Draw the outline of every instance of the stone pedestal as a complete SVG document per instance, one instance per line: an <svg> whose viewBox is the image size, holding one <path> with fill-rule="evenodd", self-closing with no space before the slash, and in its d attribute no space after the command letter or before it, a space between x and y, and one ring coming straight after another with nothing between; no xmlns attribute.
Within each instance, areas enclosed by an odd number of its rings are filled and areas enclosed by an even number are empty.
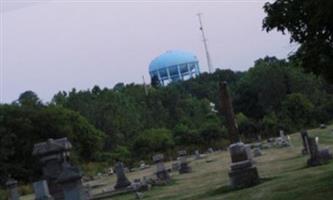
<svg viewBox="0 0 333 200"><path fill-rule="evenodd" d="M6 183L7 190L9 195L9 200L19 200L19 198L20 200L18 191L17 186L17 181L13 179L9 179Z"/></svg>
<svg viewBox="0 0 333 200"><path fill-rule="evenodd" d="M259 183L259 177L257 169L253 164L251 157L250 158L247 150L247 146L240 142L229 145L229 149L230 153L232 162L230 166L229 176L230 178L230 183L233 188L240 188L249 187L255 185Z"/></svg>
<svg viewBox="0 0 333 200"><path fill-rule="evenodd" d="M45 180L41 180L43 181L34 182L33 185L35 196L35 200L53 200L53 197L50 195L47 183Z"/></svg>
<svg viewBox="0 0 333 200"><path fill-rule="evenodd" d="M164 156L163 154L157 154L153 156L153 160L156 165L157 170L156 171L156 175L158 180L163 181L169 182L168 181L170 180L170 176L168 172L165 167L164 162L163 164Z"/></svg>
<svg viewBox="0 0 333 200"><path fill-rule="evenodd" d="M61 138L59 139L49 139L45 142L42 142L34 145L33 155L39 157L42 166L43 178L47 181L49 190L52 196L56 200L63 200L64 196L62 188L57 182L58 178L62 172L62 165L64 161L69 159L69 152L72 147L71 143L69 142L67 138Z"/></svg>
<svg viewBox="0 0 333 200"><path fill-rule="evenodd" d="M82 184L81 177L82 179L82 174L78 168L76 167L71 166L70 164L65 162L63 165L63 169L62 172L57 180L57 184L58 182L62 187L64 194L64 200L88 200L85 189Z"/></svg>
<svg viewBox="0 0 333 200"><path fill-rule="evenodd" d="M115 186L113 187L116 189L121 189L126 188L131 185L131 183L128 179L125 174L125 170L122 162L117 162L115 168L115 170L117 178L117 182Z"/></svg>

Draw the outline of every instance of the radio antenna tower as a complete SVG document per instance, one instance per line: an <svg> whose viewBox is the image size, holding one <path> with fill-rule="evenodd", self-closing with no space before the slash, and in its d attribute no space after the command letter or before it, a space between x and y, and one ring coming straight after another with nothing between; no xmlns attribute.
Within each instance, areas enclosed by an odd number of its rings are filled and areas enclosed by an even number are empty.
<svg viewBox="0 0 333 200"><path fill-rule="evenodd" d="M200 31L202 32L202 36L205 50L207 61L207 62L209 73L213 73L214 72L214 68L213 68L209 52L208 50L207 39L205 35L205 34L202 23L202 18L201 20L202 13L198 13L197 15L199 19L200 27Z"/></svg>

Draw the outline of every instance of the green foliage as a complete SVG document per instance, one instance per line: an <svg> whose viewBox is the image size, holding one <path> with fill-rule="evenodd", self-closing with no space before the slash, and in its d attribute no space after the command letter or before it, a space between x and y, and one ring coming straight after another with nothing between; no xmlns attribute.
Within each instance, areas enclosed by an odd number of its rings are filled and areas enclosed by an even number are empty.
<svg viewBox="0 0 333 200"><path fill-rule="evenodd" d="M135 153L140 157L145 157L154 153L159 152L164 152L174 146L174 142L173 140L172 133L170 130L163 128L159 129L150 129L146 130L138 135L135 139L134 142L133 147L136 151Z"/></svg>
<svg viewBox="0 0 333 200"><path fill-rule="evenodd" d="M67 137L72 143L74 147L74 155L78 155L81 160L94 160L97 153L102 150L104 134L96 129L84 118L77 113L64 108L55 106L31 107L16 105L0 105L0 120L1 124L0 133L0 147L1 145L0 168L1 180L4 181L7 175L12 174L16 178L20 180L27 180L39 174L36 158L32 157L33 144L44 141L50 138L56 138Z"/></svg>
<svg viewBox="0 0 333 200"><path fill-rule="evenodd" d="M298 130L307 125L312 123L313 118L312 120L312 115L314 107L312 103L303 95L299 93L295 93L288 95L284 101L282 103L282 107L281 114L283 117L282 123L284 123L285 127L287 127L290 129Z"/></svg>
<svg viewBox="0 0 333 200"><path fill-rule="evenodd" d="M290 38L291 42L296 42L301 44L297 52L293 57L300 61L301 66L308 71L320 74L328 80L328 81L333 82L333 67L332 69L333 61L333 27L332 23L333 13L333 2L326 0L277 0L272 3L268 2L265 4L264 9L267 14L266 18L264 19L263 26L268 32L276 28L276 29L284 34L287 30L290 34Z"/></svg>
<svg viewBox="0 0 333 200"><path fill-rule="evenodd" d="M155 152L162 152L168 156L175 155L177 150L184 149L191 151L195 149L205 149L209 147L224 148L229 144L223 116L211 109L210 103L215 104L215 109L219 111L220 105L218 82L226 80L229 84L241 136L243 141L251 141L259 135L266 137L276 136L278 129L283 128L287 131L297 130L328 122L333 119L333 98L329 91L330 86L324 81L311 74L306 74L292 61L280 60L274 57L267 57L256 61L254 66L248 72L234 72L230 70L216 70L214 74L203 73L199 77L184 81L171 83L167 86L149 87L146 95L144 85L132 84L125 85L120 83L111 89L95 86L90 90L78 91L74 89L68 92L61 91L55 95L51 103L46 105L41 102L36 94L30 91L23 93L17 102L7 105L0 105L0 174L15 174L19 180L27 180L31 177L38 175L37 161L31 155L33 144L43 141L50 137L55 138L68 137L75 147L71 158L81 164L96 162L112 164L116 160L121 160L131 165L141 159L151 160L151 155Z"/></svg>

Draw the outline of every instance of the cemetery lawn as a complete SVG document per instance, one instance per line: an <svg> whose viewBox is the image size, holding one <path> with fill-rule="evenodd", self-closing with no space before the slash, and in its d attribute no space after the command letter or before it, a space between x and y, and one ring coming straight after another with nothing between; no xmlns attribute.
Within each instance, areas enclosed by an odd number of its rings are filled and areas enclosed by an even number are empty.
<svg viewBox="0 0 333 200"><path fill-rule="evenodd" d="M228 169L230 161L229 155L227 151L218 152L208 155L208 158L199 160L191 160L192 173L179 175L178 173L172 173L172 184L165 186L155 187L150 191L144 193L144 200L249 200L255 200L259 199L268 200L306 200L333 199L333 161L326 165L310 168L306 167L306 163L308 156L301 156L301 139L299 133L294 133L291 137L293 147L287 148L262 150L263 156L255 158L261 181L259 185L253 187L240 190L231 190L228 185ZM319 137L320 148L328 147L333 151L333 124L325 129L317 129L309 130L309 135ZM145 170L133 172L128 174L128 178L131 180L152 174L155 169L155 166ZM109 176L90 183L91 184L107 184L103 187L110 188L115 182L115 176ZM112 197L112 200L135 200L134 193ZM95 193L101 191L103 186L92 191ZM206 159L212 159L216 161L206 163ZM22 199L32 199L30 196ZM166 164L171 167L171 162Z"/></svg>

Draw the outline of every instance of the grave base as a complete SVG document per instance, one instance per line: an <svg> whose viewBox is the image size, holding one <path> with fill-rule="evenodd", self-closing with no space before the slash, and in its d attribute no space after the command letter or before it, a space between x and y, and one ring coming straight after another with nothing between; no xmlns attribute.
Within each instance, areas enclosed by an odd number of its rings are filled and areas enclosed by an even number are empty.
<svg viewBox="0 0 333 200"><path fill-rule="evenodd" d="M259 177L257 169L255 166L253 166L251 167L245 168L237 170L233 170L229 172L230 181L232 189L233 188L242 188L249 187L255 185L259 183Z"/></svg>
<svg viewBox="0 0 333 200"><path fill-rule="evenodd" d="M182 163L180 166L179 172L180 174L189 173L192 171L191 167L187 164L189 163Z"/></svg>

